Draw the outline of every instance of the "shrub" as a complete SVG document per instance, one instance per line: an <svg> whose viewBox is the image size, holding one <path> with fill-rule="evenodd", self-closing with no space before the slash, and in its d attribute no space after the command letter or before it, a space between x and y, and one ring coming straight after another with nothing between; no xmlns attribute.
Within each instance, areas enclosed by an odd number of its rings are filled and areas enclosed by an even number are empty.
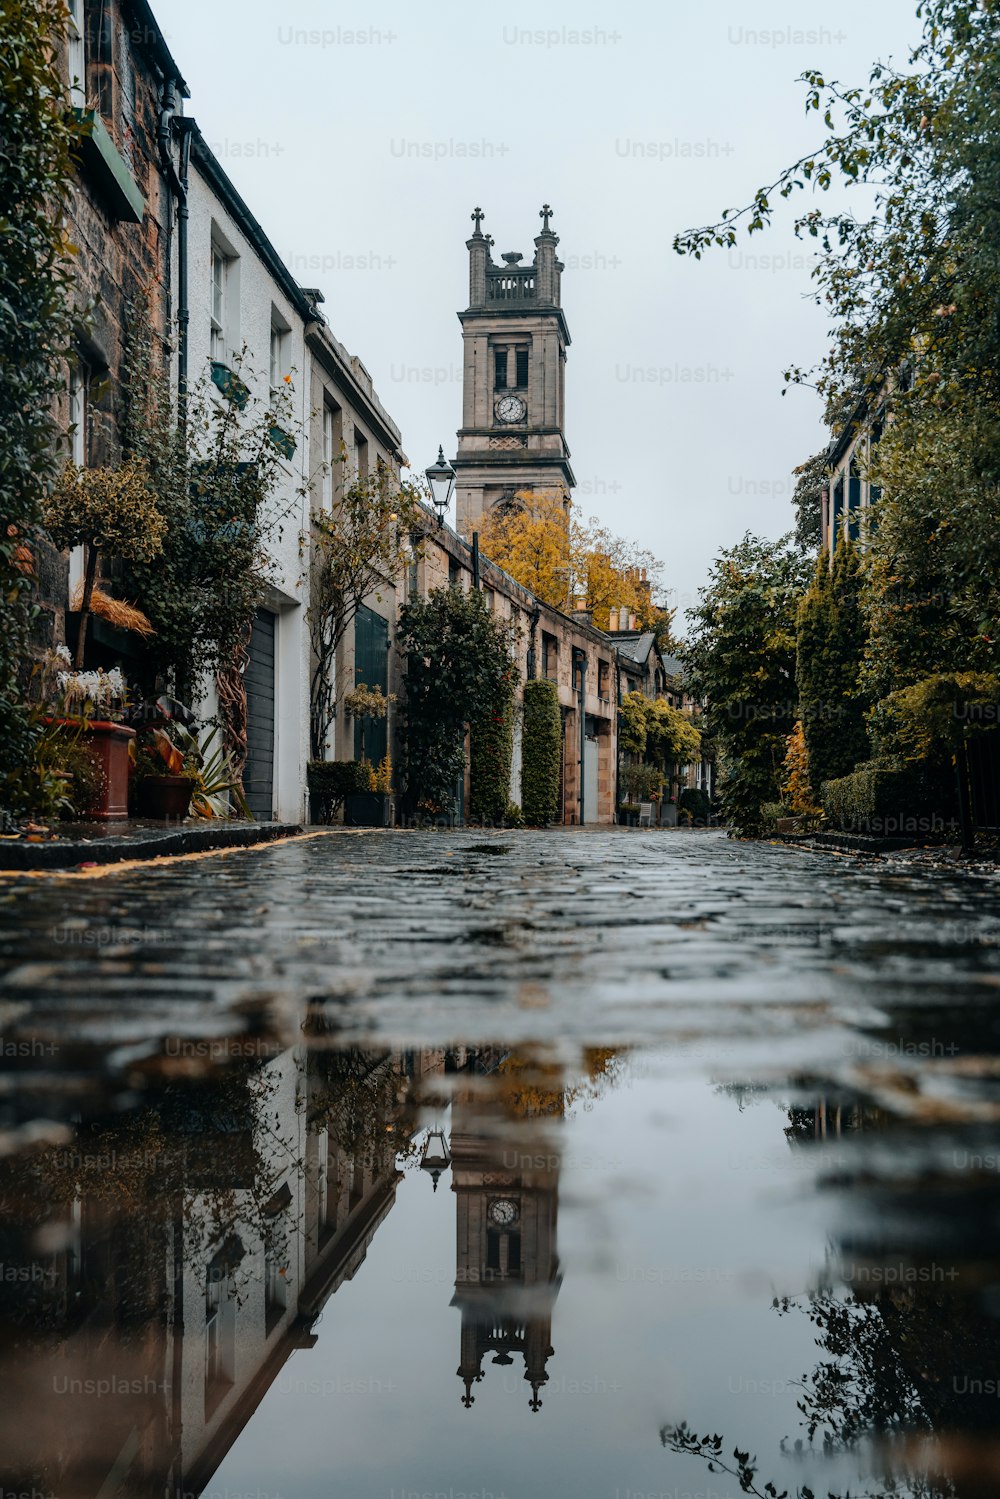
<svg viewBox="0 0 1000 1499"><path fill-rule="evenodd" d="M936 673L911 686L899 689L882 699L871 712L870 723L874 745L880 758L896 758L904 762L950 760L967 726L982 718L984 727L995 728L1000 697L1000 678L990 672Z"/></svg>
<svg viewBox="0 0 1000 1499"><path fill-rule="evenodd" d="M513 746L513 706L507 705L488 715L472 726L470 734L470 821L496 826L504 821L510 799L510 786Z"/></svg>
<svg viewBox="0 0 1000 1499"><path fill-rule="evenodd" d="M917 833L942 832L955 821L956 793L952 768L941 769L913 764L904 766L872 760L860 766L849 775L825 782L821 789L822 807L830 824L843 831L877 836Z"/></svg>
<svg viewBox="0 0 1000 1499"><path fill-rule="evenodd" d="M683 788L678 799L678 812L687 811L696 825L708 825L711 815L711 804L709 795L705 790L697 788Z"/></svg>
<svg viewBox="0 0 1000 1499"><path fill-rule="evenodd" d="M620 780L622 789L629 802L646 802L657 799L662 793L664 781L663 773L655 766L644 764L625 766L621 772Z"/></svg>
<svg viewBox="0 0 1000 1499"><path fill-rule="evenodd" d="M365 761L329 761L311 760L307 767L307 782L310 794L310 807L313 821L327 823L332 821L334 815L348 795L368 792L371 788L371 770Z"/></svg>
<svg viewBox="0 0 1000 1499"><path fill-rule="evenodd" d="M522 748L521 805L526 824L543 826L557 818L559 811L559 787L562 746L562 724L556 684L545 680L530 680L524 685L524 714Z"/></svg>

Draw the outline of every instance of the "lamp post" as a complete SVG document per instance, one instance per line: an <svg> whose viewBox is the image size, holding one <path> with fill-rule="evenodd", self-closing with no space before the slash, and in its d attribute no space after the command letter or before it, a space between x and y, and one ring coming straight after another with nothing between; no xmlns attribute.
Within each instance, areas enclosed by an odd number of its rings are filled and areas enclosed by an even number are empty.
<svg viewBox="0 0 1000 1499"><path fill-rule="evenodd" d="M456 472L451 464L445 459L442 446L439 446L439 454L436 462L426 469L425 476L431 489L432 501L437 512L438 525L442 526L444 522L444 515L450 501L455 485Z"/></svg>
<svg viewBox="0 0 1000 1499"><path fill-rule="evenodd" d="M437 1127L429 1130L423 1146L420 1165L431 1177L434 1192L436 1192L439 1179L443 1171L447 1169L451 1162L451 1154L443 1130Z"/></svg>

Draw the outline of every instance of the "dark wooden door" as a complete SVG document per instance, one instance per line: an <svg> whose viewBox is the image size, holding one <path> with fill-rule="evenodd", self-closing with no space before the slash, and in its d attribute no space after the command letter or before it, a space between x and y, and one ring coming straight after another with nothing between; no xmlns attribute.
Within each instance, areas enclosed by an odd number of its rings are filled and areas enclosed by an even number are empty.
<svg viewBox="0 0 1000 1499"><path fill-rule="evenodd" d="M248 716L248 755L244 775L244 789L248 805L257 819L271 820L274 808L275 690L275 652L276 616L271 612L258 609L253 627L250 646L250 658L246 673Z"/></svg>
<svg viewBox="0 0 1000 1499"><path fill-rule="evenodd" d="M364 685L372 689L377 687L387 694L388 686L388 622L366 606L361 606L355 618L355 686ZM386 719L357 719L355 721L355 737L354 754L356 759L362 758L362 732L364 736L364 755L372 765L377 767L388 751L388 724Z"/></svg>

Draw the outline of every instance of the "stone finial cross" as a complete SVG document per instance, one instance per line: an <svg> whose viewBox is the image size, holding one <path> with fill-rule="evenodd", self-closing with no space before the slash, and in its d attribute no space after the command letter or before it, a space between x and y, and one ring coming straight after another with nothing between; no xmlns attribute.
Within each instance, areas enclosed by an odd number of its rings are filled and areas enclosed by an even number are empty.
<svg viewBox="0 0 1000 1499"><path fill-rule="evenodd" d="M477 237L481 232L481 223L485 216L481 208L477 206L470 217L474 222L475 227L474 232Z"/></svg>
<svg viewBox="0 0 1000 1499"><path fill-rule="evenodd" d="M553 211L548 204L544 204L540 211L540 215L543 219L543 232L549 232L549 220L553 215Z"/></svg>

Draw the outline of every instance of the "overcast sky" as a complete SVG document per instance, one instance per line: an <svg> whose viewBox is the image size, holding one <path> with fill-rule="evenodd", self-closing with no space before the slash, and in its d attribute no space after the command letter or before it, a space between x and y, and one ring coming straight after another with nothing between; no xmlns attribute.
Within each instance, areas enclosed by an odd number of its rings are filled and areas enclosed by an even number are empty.
<svg viewBox="0 0 1000 1499"><path fill-rule="evenodd" d="M815 65L831 77L861 82L876 57L903 60L918 31L914 0L805 0L620 3L612 8L547 3L475 6L455 0L339 6L323 0L153 0L157 16L193 93L188 108L298 281L323 288L331 329L368 367L416 469L432 461L440 441L453 456L461 417L461 332L455 312L467 304L467 240L472 208L481 204L496 248L532 255L542 202L552 203L564 262L563 303L572 337L567 373L567 434L582 507L647 545L664 561L664 582L682 608L691 601L718 549L751 529L776 537L790 526L791 470L825 443L817 397L805 390L782 395L782 368L821 356L825 338L824 315L809 301L809 253L786 226L701 262L679 258L670 247L676 230L712 219L821 139L817 115L805 118L797 75Z"/></svg>

